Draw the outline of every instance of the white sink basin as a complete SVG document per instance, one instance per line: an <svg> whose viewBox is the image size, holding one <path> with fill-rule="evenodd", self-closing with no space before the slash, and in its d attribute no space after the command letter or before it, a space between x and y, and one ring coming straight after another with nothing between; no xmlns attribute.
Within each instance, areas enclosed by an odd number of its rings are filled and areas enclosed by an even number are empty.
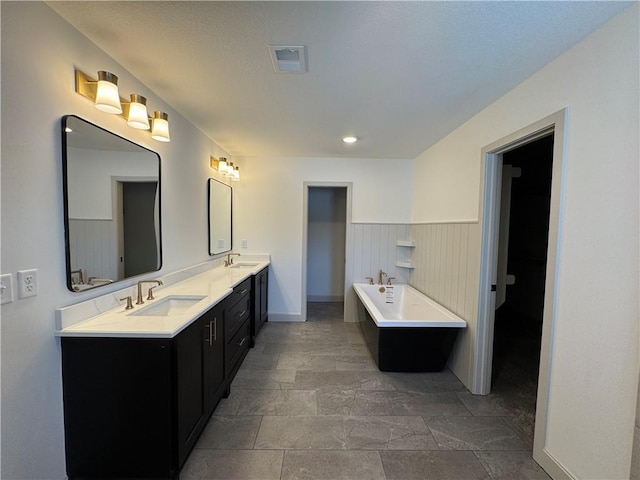
<svg viewBox="0 0 640 480"><path fill-rule="evenodd" d="M242 262L244 263L237 263L230 266L229 268L252 268L258 265L258 263L248 263Z"/></svg>
<svg viewBox="0 0 640 480"><path fill-rule="evenodd" d="M135 316L168 316L182 313L206 297L205 296L191 295L172 295L156 301L152 304L144 307L136 311L129 314Z"/></svg>

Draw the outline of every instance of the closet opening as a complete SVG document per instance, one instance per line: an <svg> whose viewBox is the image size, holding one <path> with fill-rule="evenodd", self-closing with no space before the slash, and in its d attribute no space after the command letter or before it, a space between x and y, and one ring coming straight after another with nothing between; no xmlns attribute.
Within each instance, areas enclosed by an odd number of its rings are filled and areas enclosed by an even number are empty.
<svg viewBox="0 0 640 480"><path fill-rule="evenodd" d="M348 184L306 184L305 193L305 233L303 243L304 256L303 260L303 282L302 303L303 319L308 320L329 315L335 316L337 311L343 317L345 296L347 284L346 264L349 206Z"/></svg>

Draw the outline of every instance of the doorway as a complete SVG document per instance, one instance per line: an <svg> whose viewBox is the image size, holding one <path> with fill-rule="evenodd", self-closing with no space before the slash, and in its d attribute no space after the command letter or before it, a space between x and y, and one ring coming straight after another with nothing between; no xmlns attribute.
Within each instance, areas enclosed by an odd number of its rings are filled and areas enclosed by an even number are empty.
<svg viewBox="0 0 640 480"><path fill-rule="evenodd" d="M118 279L126 278L158 269L159 261L156 226L155 221L155 211L158 183L157 181L127 181L117 180L116 185L116 206L118 254Z"/></svg>
<svg viewBox="0 0 640 480"><path fill-rule="evenodd" d="M533 443L536 397L539 371L549 224L554 137L553 133L508 151L502 155L502 172L497 269L497 276L491 387L492 392L508 400L506 407L517 420L517 427L529 441Z"/></svg>
<svg viewBox="0 0 640 480"><path fill-rule="evenodd" d="M543 263L544 277L539 369L535 405L535 420L533 444L533 458L554 478L566 478L563 469L546 451L546 435L550 394L553 340L556 324L557 294L558 289L557 278L558 274L561 232L561 217L563 197L563 180L565 141L565 127L567 120L567 110L563 109L482 149L483 175L480 212L481 239L478 313L473 363L472 393L485 395L491 392L492 369L494 346L494 333L497 297L500 215L501 211L502 177L504 158L507 153L553 134L551 176L546 259Z"/></svg>
<svg viewBox="0 0 640 480"><path fill-rule="evenodd" d="M305 183L304 196L304 215L302 291L302 320L306 321L317 316L323 316L323 312L330 312L333 317L338 310L344 317L346 287L349 283L347 267L347 247L349 235L350 211L350 183Z"/></svg>

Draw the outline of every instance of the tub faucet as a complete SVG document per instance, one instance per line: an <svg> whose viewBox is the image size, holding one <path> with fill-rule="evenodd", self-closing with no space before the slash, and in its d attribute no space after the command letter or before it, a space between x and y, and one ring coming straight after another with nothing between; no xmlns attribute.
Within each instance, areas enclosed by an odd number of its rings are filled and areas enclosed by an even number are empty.
<svg viewBox="0 0 640 480"><path fill-rule="evenodd" d="M379 271L378 278L378 284L381 285L383 284L383 276L387 276L388 278L388 275L380 269Z"/></svg>
<svg viewBox="0 0 640 480"><path fill-rule="evenodd" d="M145 303L144 302L142 294L142 284L147 283L155 283L158 285L163 285L162 281L158 279L153 279L155 280L142 280L138 282L137 298L136 305L140 305Z"/></svg>

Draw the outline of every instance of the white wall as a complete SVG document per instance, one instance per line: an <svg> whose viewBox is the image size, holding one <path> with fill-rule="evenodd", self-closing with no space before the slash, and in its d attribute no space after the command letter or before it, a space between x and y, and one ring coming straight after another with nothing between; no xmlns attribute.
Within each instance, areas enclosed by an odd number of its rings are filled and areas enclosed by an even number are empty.
<svg viewBox="0 0 640 480"><path fill-rule="evenodd" d="M207 260L206 179L210 175L209 156L227 155L115 62L43 4L31 2L1 2L2 67L1 246L2 273L12 273L15 287L17 270L38 268L39 295L4 305L1 311L2 444L1 477L9 479L60 479L65 477L60 347L54 335L54 309L115 290L109 286L96 292L74 294L66 290L65 279L60 121L63 115L73 113L159 153L162 158L162 208L164 264L161 274ZM74 93L74 65L91 74L102 68L116 73L126 94L130 90L146 96L151 107L169 112L172 142L167 144L153 141L148 133L129 128L124 120L98 111L84 98Z"/></svg>
<svg viewBox="0 0 640 480"><path fill-rule="evenodd" d="M303 185L305 181L316 182L352 182L352 222L367 223L408 223L409 210L400 206L411 204L411 182L413 167L413 161L401 160L319 158L288 158L240 157L236 161L242 166L242 181L234 185L234 250L243 253L270 253L272 262L269 283L269 320L285 319L300 320L302 313L302 283ZM248 239L248 250L240 249L240 239ZM390 180L389 171L394 175Z"/></svg>
<svg viewBox="0 0 640 480"><path fill-rule="evenodd" d="M565 182L560 227L559 291L557 301L557 325L552 353L551 382L546 449L575 478L628 478L633 434L639 352L638 295L639 119L639 58L638 7L637 3L483 111L416 159L412 222L429 222L478 220L482 148L565 107L569 109L566 140ZM467 319L475 327L475 316Z"/></svg>

